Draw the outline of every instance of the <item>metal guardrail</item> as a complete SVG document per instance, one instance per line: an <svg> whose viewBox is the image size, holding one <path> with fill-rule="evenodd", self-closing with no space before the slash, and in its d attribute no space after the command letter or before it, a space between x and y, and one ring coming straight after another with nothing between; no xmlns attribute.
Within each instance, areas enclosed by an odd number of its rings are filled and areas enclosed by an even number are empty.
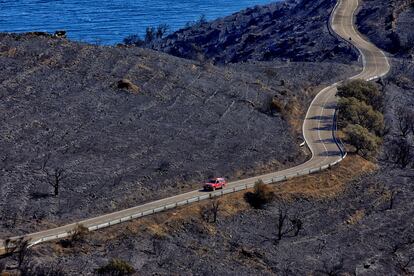
<svg viewBox="0 0 414 276"><path fill-rule="evenodd" d="M256 183L249 183L217 191L211 192L208 194L195 197L173 203L168 204L155 208L150 209L107 222L96 225L86 226L89 231L94 231L114 225L157 213L198 202L203 200L210 199L237 192L253 188ZM285 181L297 177L316 173L332 167L336 165L346 158L346 152L336 161L326 165L309 169L300 172L262 180L266 184L273 184ZM31 246L44 242L61 239L70 236L71 232L63 232L59 234L47 236L31 242Z"/></svg>

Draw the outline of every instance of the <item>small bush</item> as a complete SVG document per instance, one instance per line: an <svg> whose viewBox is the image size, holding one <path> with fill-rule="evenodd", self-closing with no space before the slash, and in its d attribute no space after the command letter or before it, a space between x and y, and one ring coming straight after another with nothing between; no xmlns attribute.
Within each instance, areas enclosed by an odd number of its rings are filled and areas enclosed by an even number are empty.
<svg viewBox="0 0 414 276"><path fill-rule="evenodd" d="M96 273L100 275L107 275L116 276L129 275L134 274L135 270L131 265L124 261L120 259L112 259L108 264L97 269L96 268Z"/></svg>
<svg viewBox="0 0 414 276"><path fill-rule="evenodd" d="M273 200L275 195L270 186L264 184L262 180L260 180L255 183L254 190L253 192L247 192L245 195L245 200L254 208L258 209L262 209L265 205L269 203Z"/></svg>

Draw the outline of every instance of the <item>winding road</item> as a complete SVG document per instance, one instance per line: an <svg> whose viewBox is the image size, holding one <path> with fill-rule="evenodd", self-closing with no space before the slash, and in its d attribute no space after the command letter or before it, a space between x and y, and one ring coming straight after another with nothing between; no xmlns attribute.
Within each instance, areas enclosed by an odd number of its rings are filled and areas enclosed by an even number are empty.
<svg viewBox="0 0 414 276"><path fill-rule="evenodd" d="M209 193L197 190L163 199L120 211L77 222L60 227L25 235L24 238L30 239L31 245L47 241L54 240L68 236L77 224L85 225L91 231L173 208L217 196L242 190L253 187L255 182L260 179L267 183L274 183L291 178L316 172L326 169L340 162L346 155L340 143L335 136L336 93L339 83L335 83L319 92L311 104L304 120L303 131L304 138L312 154L311 159L300 165L284 170L229 183L225 189ZM350 79L357 79L372 80L386 75L390 68L387 58L384 53L373 44L365 39L354 27L354 14L359 5L358 0L339 0L330 17L330 27L338 36L352 44L359 50L363 63L363 71ZM15 236L12 240L19 238Z"/></svg>

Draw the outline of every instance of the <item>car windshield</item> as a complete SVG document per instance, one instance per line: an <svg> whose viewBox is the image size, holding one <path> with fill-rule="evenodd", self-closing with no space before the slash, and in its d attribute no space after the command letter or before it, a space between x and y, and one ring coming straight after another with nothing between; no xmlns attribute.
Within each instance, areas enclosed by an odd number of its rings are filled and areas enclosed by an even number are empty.
<svg viewBox="0 0 414 276"><path fill-rule="evenodd" d="M216 180L215 179L211 179L207 182L210 183L216 183Z"/></svg>

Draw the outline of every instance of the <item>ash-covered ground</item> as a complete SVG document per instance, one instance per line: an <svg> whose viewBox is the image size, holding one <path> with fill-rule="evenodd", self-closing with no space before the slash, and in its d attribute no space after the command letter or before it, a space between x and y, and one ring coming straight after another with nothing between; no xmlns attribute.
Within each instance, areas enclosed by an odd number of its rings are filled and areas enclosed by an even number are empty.
<svg viewBox="0 0 414 276"><path fill-rule="evenodd" d="M272 170L278 170L303 162L307 157L299 147L301 137L289 122L302 119L305 108L320 86L334 81L345 75L352 75L355 68L339 64L277 63L247 63L240 66L222 67L180 59L146 49L86 45L40 35L11 35L1 34L0 39L0 82L1 138L0 189L2 200L0 204L1 228L4 235L18 234L117 210L196 188L208 177L223 176L234 179ZM59 195L55 196L50 182L55 183L56 175L61 170ZM126 89L118 89L118 81L126 79L132 83ZM272 99L278 102L278 110L271 109Z"/></svg>
<svg viewBox="0 0 414 276"><path fill-rule="evenodd" d="M349 64L356 61L358 54L350 45L334 36L328 27L328 19L336 1L332 0L289 0L263 6L257 6L211 22L199 23L194 26L175 32L159 42L154 43L153 48L176 56L194 59L204 59L211 60L215 63L236 63L253 59L265 61L280 59L285 60L314 62L331 61Z"/></svg>
<svg viewBox="0 0 414 276"><path fill-rule="evenodd" d="M44 38L1 35L1 110L9 117L2 117L2 151L1 190L6 201L2 202L3 233L34 229L34 216L41 228L52 222L60 222L112 210L189 188L210 174L219 173L236 178L256 171L281 168L306 159L298 147L296 118L304 111L287 108L297 101L305 110L317 85L328 83L352 73L352 68L333 63L261 63L253 62L220 67L175 58L148 50L90 46ZM199 213L191 213L191 207L121 225L88 235L84 241L72 248L65 247L63 243L49 243L35 248L26 261L32 267L58 267L68 274L90 274L113 258L121 258L133 266L139 275L218 275L280 274L285 275L311 274L316 275L412 275L414 271L414 223L413 219L414 179L413 163L402 170L387 158L390 143L398 134L397 110L402 107L414 110L414 66L408 49L391 56L392 72L378 83L385 94L384 112L389 133L384 137L384 148L377 160L377 170L363 173L367 161L353 157L325 175L314 175L293 186L312 187L313 196L307 196L303 190L296 191L286 204L277 199L262 210L247 208L242 196L232 201L235 209L220 210L217 223L204 222ZM381 29L383 17L374 15L383 9L388 10L388 1L364 1L358 15L358 28L382 48L387 49L384 40L377 37L376 33L388 32ZM41 169L42 164L49 168L55 164L67 166L70 176L63 182L59 200L52 196ZM277 224L281 207L288 211L289 219L300 218L303 227L296 236L290 233L278 240ZM283 108L274 113L266 108L270 96L276 96ZM120 78L127 78L137 85L129 90L117 89L116 84ZM394 31L400 36L409 36L413 31L397 23ZM355 173L339 190L329 184ZM2 262L11 270L17 262L9 258ZM321 41L329 40L329 32L321 32ZM371 23L380 28L377 32L368 32ZM220 136L222 129L235 130L231 134ZM174 220L174 216L185 216L186 212L190 214L184 220ZM398 14L405 16L413 10L409 7ZM331 1L316 1L315 4L332 5ZM39 57L46 49L50 49L49 55ZM210 132L220 138L211 140ZM19 215L9 218L12 210ZM39 65L42 58L47 65Z"/></svg>
<svg viewBox="0 0 414 276"><path fill-rule="evenodd" d="M372 0L370 1L362 1L360 11L357 16L357 23L360 27L360 31L364 34L368 36L370 40L383 49L399 57L406 57L413 58L414 50L414 34L412 28L412 19L414 15L414 0L391 0L387 2L380 0Z"/></svg>
<svg viewBox="0 0 414 276"><path fill-rule="evenodd" d="M136 270L136 275L305 275L412 275L414 271L414 163L403 169L386 159L389 147L385 147L378 157L377 164L352 155L332 170L298 179L276 188L278 198L261 210L253 209L244 202L242 194L221 198L217 222L206 221L202 207L190 206L152 217L124 224L86 236L85 240L72 247L65 247L60 242L41 245L28 258L29 266L35 269L40 267L49 269L58 265L68 274L90 274L114 258L125 260ZM395 113L399 106L414 107L414 87L412 82L402 84L396 80L414 77L414 65L393 61L393 70L387 78L383 80L386 103L384 110L389 131L384 140L385 145L399 133ZM290 231L292 220L301 220L300 232ZM282 231L283 235L279 240L280 214L287 216ZM211 208L211 202L205 202L207 208ZM15 262L9 260L10 267Z"/></svg>
<svg viewBox="0 0 414 276"><path fill-rule="evenodd" d="M207 223L201 219L198 213L178 224L172 218L177 213L171 213L154 219L161 227L154 227L151 223L122 225L87 236L85 241L72 248L64 248L59 244L45 244L36 249L31 258L31 266L50 267L58 265L64 268L65 273L86 275L109 262L113 257L123 259L134 267L138 275L307 275L411 275L414 268L412 261L414 257L413 207L414 186L413 180L414 170L387 170L386 179L382 173L374 173L356 178L352 183L348 183L344 191L332 197L318 199L298 196L286 204L278 200L266 206L264 210L248 209L229 216L226 208L220 208L217 223ZM296 237L294 232L290 232L278 240L278 226L280 209L287 215L286 225L292 219L300 219L303 227ZM394 195L392 204L390 194ZM334 172L326 181L333 177ZM284 231L290 227L285 226Z"/></svg>

